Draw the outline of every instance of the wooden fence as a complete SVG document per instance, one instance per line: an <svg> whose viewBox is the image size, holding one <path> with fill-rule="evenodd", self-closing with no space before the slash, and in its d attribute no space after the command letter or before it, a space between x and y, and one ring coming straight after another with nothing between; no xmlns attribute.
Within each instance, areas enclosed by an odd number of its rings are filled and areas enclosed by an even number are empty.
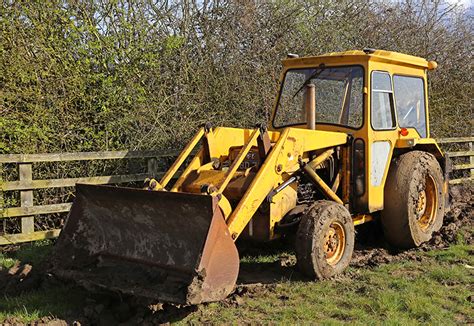
<svg viewBox="0 0 474 326"><path fill-rule="evenodd" d="M0 155L0 164L15 164L18 169L19 181L0 181L0 219L11 218L21 218L21 233L0 235L0 245L19 243L57 237L61 229L53 229L45 231L34 231L34 215L39 215L68 212L72 203L66 203L43 205L33 205L34 191L40 189L70 187L74 187L76 183L103 184L115 184L141 181L150 176L160 177L164 172L157 170L158 158L177 156L177 152L170 152L166 153L155 151L107 151L104 152L70 153L54 154L12 154ZM114 160L117 159L147 159L147 173L86 177L39 180L33 180L33 164L43 162L57 162L103 160ZM474 180L474 152L473 147L474 137L464 137L460 138L448 138L438 139L439 144L468 144L469 150L446 152L453 160L453 171L470 169L470 176L463 178L457 178L450 181L451 185ZM20 191L20 207L3 207L3 192ZM456 163L462 157L470 157L469 163Z"/></svg>
<svg viewBox="0 0 474 326"><path fill-rule="evenodd" d="M68 212L72 204L66 203L43 205L33 205L34 190L53 188L74 187L76 183L101 184L116 184L141 181L150 176L160 177L164 172L157 171L158 159L178 155L178 152L140 151L105 151L103 152L86 152L51 154L8 154L0 155L0 167L4 164L17 164L19 180L15 181L0 181L0 220L7 218L21 218L21 233L0 235L0 245L11 244L53 238L58 236L60 229L53 229L45 231L34 231L34 215ZM33 180L33 164L44 162L58 162L104 160L115 160L118 159L147 159L147 173L72 178ZM3 193L9 191L20 191L20 207L3 207Z"/></svg>
<svg viewBox="0 0 474 326"><path fill-rule="evenodd" d="M466 182L470 182L474 181L474 137L458 137L456 138L440 138L436 140L441 146L443 148L447 147L453 144L464 145L462 146L466 148L464 150L450 151L448 150L446 153L451 159L453 163L453 171L470 170L469 176L465 177L461 177L455 178L450 180L450 184L458 184ZM458 160L463 157L469 157L469 163L458 163Z"/></svg>

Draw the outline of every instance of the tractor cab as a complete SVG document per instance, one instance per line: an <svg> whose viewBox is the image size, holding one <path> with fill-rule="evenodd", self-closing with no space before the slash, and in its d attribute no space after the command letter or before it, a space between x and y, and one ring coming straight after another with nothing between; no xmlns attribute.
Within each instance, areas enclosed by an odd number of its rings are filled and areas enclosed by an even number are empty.
<svg viewBox="0 0 474 326"><path fill-rule="evenodd" d="M283 69L280 87L271 121L271 125L274 130L281 130L288 127L306 128L327 131L335 131L347 133L351 138L351 153L348 157L353 175L350 182L354 184L351 203L355 210L362 213L368 213L380 210L384 207L383 193L391 159L399 152L409 149L422 149L435 155L441 163L443 159L441 151L434 140L429 138L429 123L427 89L427 71L437 68L436 62L413 56L394 52L370 49L361 51L349 51L302 58L293 56L283 61ZM314 107L308 106L309 102L314 102Z"/></svg>

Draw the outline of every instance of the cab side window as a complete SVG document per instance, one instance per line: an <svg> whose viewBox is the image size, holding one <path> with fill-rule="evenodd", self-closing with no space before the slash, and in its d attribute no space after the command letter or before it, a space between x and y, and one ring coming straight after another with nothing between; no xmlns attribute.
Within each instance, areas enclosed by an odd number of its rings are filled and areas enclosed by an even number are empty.
<svg viewBox="0 0 474 326"><path fill-rule="evenodd" d="M386 72L372 71L371 84L372 89L371 94L371 123L374 130L382 130L393 129L395 126L395 119L393 107L393 93L390 75Z"/></svg>
<svg viewBox="0 0 474 326"><path fill-rule="evenodd" d="M425 101L424 84L423 79L418 77L400 76L394 75L393 79L394 81L394 85L396 104L398 123L400 127L404 127L406 128L411 127L417 130L421 137L426 137L427 135L425 107Z"/></svg>

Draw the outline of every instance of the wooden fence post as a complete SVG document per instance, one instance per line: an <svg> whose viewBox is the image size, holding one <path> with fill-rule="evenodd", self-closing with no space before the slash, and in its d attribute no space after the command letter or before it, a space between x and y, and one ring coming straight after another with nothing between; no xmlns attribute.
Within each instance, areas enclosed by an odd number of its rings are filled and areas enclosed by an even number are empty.
<svg viewBox="0 0 474 326"><path fill-rule="evenodd" d="M18 163L19 179L21 181L32 181L32 163ZM26 216L21 218L21 233L30 233L34 232L34 216ZM33 190L20 191L21 203L21 207L33 207Z"/></svg>
<svg viewBox="0 0 474 326"><path fill-rule="evenodd" d="M158 171L158 162L157 158L153 157L147 160L147 173L148 173L150 178L155 178Z"/></svg>
<svg viewBox="0 0 474 326"><path fill-rule="evenodd" d="M469 144L469 150L472 152L474 149L474 148L472 140ZM473 165L474 163L474 156L472 155L470 155L470 164ZM470 171L470 177L473 178L474 178L474 169L471 168Z"/></svg>
<svg viewBox="0 0 474 326"><path fill-rule="evenodd" d="M0 217L4 217L3 216L5 210L5 206L3 190L3 184L2 186L3 179L3 175L4 171L3 168L3 164L0 164ZM5 233L6 227L6 222L4 221L2 221L2 228L0 231L1 233Z"/></svg>

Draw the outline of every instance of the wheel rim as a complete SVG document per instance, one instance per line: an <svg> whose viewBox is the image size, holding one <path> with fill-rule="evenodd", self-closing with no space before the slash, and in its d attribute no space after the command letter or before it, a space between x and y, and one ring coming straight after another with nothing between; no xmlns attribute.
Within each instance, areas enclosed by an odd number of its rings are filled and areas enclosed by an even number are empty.
<svg viewBox="0 0 474 326"><path fill-rule="evenodd" d="M426 177L425 185L425 189L419 193L418 199L416 203L416 209L417 221L421 229L425 231L431 226L436 217L438 201L438 196L437 187L433 177L428 174Z"/></svg>
<svg viewBox="0 0 474 326"><path fill-rule="evenodd" d="M333 265L337 264L341 259L343 255L345 248L345 234L343 226L338 222L333 222L330 226L324 237L324 248L326 260L328 264Z"/></svg>

